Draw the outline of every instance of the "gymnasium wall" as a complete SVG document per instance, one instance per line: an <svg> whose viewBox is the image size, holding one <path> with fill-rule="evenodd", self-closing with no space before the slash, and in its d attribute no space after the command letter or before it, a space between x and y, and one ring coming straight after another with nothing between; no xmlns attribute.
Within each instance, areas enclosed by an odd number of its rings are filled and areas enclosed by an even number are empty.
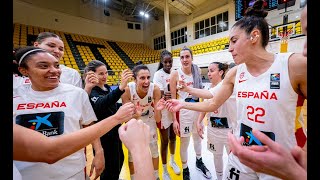
<svg viewBox="0 0 320 180"><path fill-rule="evenodd" d="M65 1L59 0L53 1L58 4L61 3L66 3L66 7L70 7L69 11L60 10L64 12L57 11L56 8L49 9L42 7L41 3L36 1L32 0L33 3L25 2L17 0L13 0L13 23L18 23L35 26L42 27L72 33L86 35L110 40L127 42L138 43L143 43L143 31L141 30L127 29L127 21L125 21L109 17L104 16L102 12L97 10L93 7L81 6L78 4L70 3L75 1ZM53 2L52 4L46 4L46 6L50 6L55 7ZM92 19L96 19L96 21L90 20L89 15ZM80 17L80 14L85 17L87 18ZM77 8L70 8L76 6Z"/></svg>
<svg viewBox="0 0 320 180"><path fill-rule="evenodd" d="M170 16L171 32L182 28L183 27L187 26L188 38L188 42L174 46L172 46L172 50L181 48L185 46L189 46L203 42L205 42L222 37L228 36L229 32L227 31L198 39L194 39L194 25L195 23L223 12L228 11L229 15L228 19L229 21L229 29L234 25L235 21L235 9L233 0L223 0L217 4L214 5L210 4L205 4L199 7L196 12L190 15L185 18L185 22L176 23L182 21L178 17L176 21L175 15ZM164 35L165 33L163 18L158 23L154 23L149 27L153 29L149 42L144 42L153 48L153 39L160 36ZM266 19L270 25L274 26L277 25L282 24L283 21L284 9L279 10L275 9L276 10L269 11ZM288 22L299 20L301 11L300 4L300 0L296 0L295 5L287 8ZM211 7L215 6L215 8Z"/></svg>
<svg viewBox="0 0 320 180"><path fill-rule="evenodd" d="M230 52L227 51L229 50L222 50L224 51L212 52L203 54L195 55L193 57L193 63L197 64L200 67L207 67L210 63L215 61L228 63L229 64L230 62L234 62ZM302 53L304 44L306 38L307 37L303 36L298 38L290 39L288 41L288 52ZM274 42L270 42L266 48L269 52L278 53L280 52L280 41L276 41ZM160 63L154 63L152 64L147 64L151 72L152 77L151 78L152 80L154 72L156 71L159 64ZM174 57L173 60L173 69L175 69L179 67L181 67L181 65L179 57Z"/></svg>
<svg viewBox="0 0 320 180"><path fill-rule="evenodd" d="M163 17L158 21L152 20L145 22L143 30L131 30L127 29L127 21L120 20L112 17L105 17L97 7L90 7L85 5L81 5L79 1L72 0L68 1L62 0L49 1L35 0L13 0L13 22L18 23L48 28L66 32L91 36L110 40L137 43L143 43L153 47L153 38L164 34L164 26ZM229 10L229 28L235 23L234 11L235 11L232 0L220 0L219 4L211 5L205 4L199 7L193 14L188 16L180 15L170 15L171 32L186 26L188 29L188 42L172 47L173 50L186 46L190 46L196 44L228 36L229 32L227 31L206 37L194 40L194 23ZM228 62L228 63L233 61L231 54L226 50L222 51L196 55L194 57L194 63L202 67L207 67L209 63L213 61ZM288 51L297 52L302 52L305 36L292 39L290 39L288 45ZM296 5L288 8L289 13L289 21L300 19L300 1L297 0ZM282 21L282 15L280 15L284 10L274 10L269 12L268 19L272 24L280 24ZM270 42L267 48L268 51L276 53L280 51L280 41ZM173 64L173 68L180 67L180 59L175 57ZM148 65L152 73L158 68L158 63ZM63 8L61 10L61 4L64 4ZM57 23L55 19L59 20ZM95 19L94 21L89 19Z"/></svg>
<svg viewBox="0 0 320 180"><path fill-rule="evenodd" d="M194 23L224 12L229 10L229 16L228 18L230 23L234 24L234 17L230 14L234 14L234 4L228 2L231 0L221 0L216 4L212 5L212 3L208 2L197 9L194 14L188 15L190 16L185 16L181 17L181 15L170 15L170 22L171 32L182 28L187 26L188 42L174 46L172 46L172 50L181 48L185 46L189 46L200 43L227 36L228 32L227 31L206 37L197 39L194 39ZM157 37L161 36L165 34L164 22L163 18L158 21L149 22L150 26L148 24L148 27L153 30L149 30L153 33L149 36L145 35L149 40L144 43L153 48L153 39ZM147 31L143 33L148 33ZM182 21L182 23L178 23Z"/></svg>

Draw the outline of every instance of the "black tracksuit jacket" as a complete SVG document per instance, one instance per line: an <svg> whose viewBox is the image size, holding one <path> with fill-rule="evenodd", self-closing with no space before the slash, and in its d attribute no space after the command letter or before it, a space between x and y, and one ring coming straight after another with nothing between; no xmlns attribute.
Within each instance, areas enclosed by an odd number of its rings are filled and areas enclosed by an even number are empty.
<svg viewBox="0 0 320 180"><path fill-rule="evenodd" d="M118 180L121 169L123 164L124 158L122 146L122 143L119 137L118 131L119 125L118 125L112 129L107 133L100 138L102 146L104 150L105 164L105 171L101 174L100 179L103 180L107 179L110 180ZM117 111L120 105L117 101L119 100L121 96L124 92L119 89L119 87L112 91L109 85L105 85L106 91L102 90L101 88L97 86L93 88L91 92L89 97L95 113L97 117L98 121L100 121L110 116L114 115Z"/></svg>

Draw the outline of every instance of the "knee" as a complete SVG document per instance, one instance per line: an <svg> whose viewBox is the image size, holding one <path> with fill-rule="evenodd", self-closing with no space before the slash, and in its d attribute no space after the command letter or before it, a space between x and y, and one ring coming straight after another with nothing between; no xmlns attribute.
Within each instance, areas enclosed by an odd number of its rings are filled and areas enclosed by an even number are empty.
<svg viewBox="0 0 320 180"><path fill-rule="evenodd" d="M162 137L161 140L161 146L163 146L167 147L169 142L169 141L168 137Z"/></svg>
<svg viewBox="0 0 320 180"><path fill-rule="evenodd" d="M214 152L213 155L215 159L219 159L222 158L223 154L223 151L222 153L218 152Z"/></svg>
<svg viewBox="0 0 320 180"><path fill-rule="evenodd" d="M152 157L152 158L156 158L159 157L158 146L157 142L154 142L149 145Z"/></svg>
<svg viewBox="0 0 320 180"><path fill-rule="evenodd" d="M170 143L175 143L176 141L176 135L170 135L169 139Z"/></svg>

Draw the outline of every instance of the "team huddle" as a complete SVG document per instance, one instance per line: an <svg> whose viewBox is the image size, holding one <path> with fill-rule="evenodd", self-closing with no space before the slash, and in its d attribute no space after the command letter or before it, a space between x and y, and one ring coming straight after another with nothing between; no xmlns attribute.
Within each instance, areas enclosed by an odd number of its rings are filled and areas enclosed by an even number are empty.
<svg viewBox="0 0 320 180"><path fill-rule="evenodd" d="M231 68L227 63L213 62L208 66L208 77L211 85L205 88L202 83L201 69L193 63L193 52L185 46L180 52L181 67L172 69L173 59L172 55L168 50L161 51L159 67L152 80L149 68L145 64L137 65L131 70L127 69L122 71L119 86L113 90L107 84L108 70L105 64L97 60L90 61L84 70L83 83L78 73L59 64L59 60L63 55L64 45L59 36L48 32L40 33L33 47L24 47L15 52L16 60L21 76L14 74L13 111L13 123L37 131L50 138L59 138L59 135L66 135L89 128L98 128L94 124L104 123L111 117L119 120L114 124L110 124L104 131L95 129L97 133L101 133L100 138L91 136L94 155L90 172L95 171L96 178L105 179L119 179L124 159L122 143L129 147L128 158L131 179L140 179L141 167L136 162L137 150L120 135L122 125L132 119L139 120L148 127L146 138L153 170L152 177L167 180L171 179L167 169L167 162L176 174L182 174L184 180L190 180L190 173L188 165L188 148L192 136L196 159L196 168L206 178L211 179L214 171L218 180L245 180L291 178L289 173L284 174L271 168L258 169L263 162L250 160L246 152L258 153L271 151L265 146L276 142L285 152L298 147L295 135L295 119L297 115L296 106L298 101L307 97L306 64L307 66L306 53L282 53L274 54L265 50L269 39L268 24L264 18L268 15L263 11L261 1L257 1L253 7L248 9L247 16L236 22L230 31L230 42L229 51L237 65ZM14 161L14 169L18 170L22 178L31 180L63 179L74 180L85 179L86 157L85 159L84 145L76 147L58 161L49 164L42 161L25 162L20 158ZM213 153L214 170L207 168L202 159L202 139L207 135L207 150ZM174 160L177 135L180 140L181 169ZM228 161L226 165L223 164L224 147L228 153ZM159 155L161 156L163 171L159 176ZM293 162L299 161L298 155L291 158ZM302 164L295 170L303 172ZM203 121L207 114L207 127ZM170 159L167 159L169 146ZM299 174L304 178L304 173Z"/></svg>

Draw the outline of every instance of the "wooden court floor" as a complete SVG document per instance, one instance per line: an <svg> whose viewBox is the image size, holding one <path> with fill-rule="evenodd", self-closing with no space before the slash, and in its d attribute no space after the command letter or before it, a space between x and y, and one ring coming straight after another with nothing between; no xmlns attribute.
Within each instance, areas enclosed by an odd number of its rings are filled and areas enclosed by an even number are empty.
<svg viewBox="0 0 320 180"><path fill-rule="evenodd" d="M130 176L128 164L128 152L127 148L123 145L124 157L125 157L124 162L121 173L119 178L125 180L130 180ZM90 172L90 168L93 158L92 146L88 144L87 149L87 174L91 173ZM176 146L175 161L181 169L182 166L180 160L180 155L179 151L180 147L180 139L181 138L177 137ZM182 180L182 172L179 176L174 173L172 169L168 167L168 171L172 179L179 180L181 179ZM159 157L159 175L161 176L163 168L162 167L162 162L160 156ZM90 179L93 180L94 178L94 173ZM160 144L160 140L158 140L158 144ZM166 158L169 160L170 157ZM158 138L159 136L159 131L158 133ZM162 177L159 178L162 179ZM100 178L97 179L100 180Z"/></svg>

